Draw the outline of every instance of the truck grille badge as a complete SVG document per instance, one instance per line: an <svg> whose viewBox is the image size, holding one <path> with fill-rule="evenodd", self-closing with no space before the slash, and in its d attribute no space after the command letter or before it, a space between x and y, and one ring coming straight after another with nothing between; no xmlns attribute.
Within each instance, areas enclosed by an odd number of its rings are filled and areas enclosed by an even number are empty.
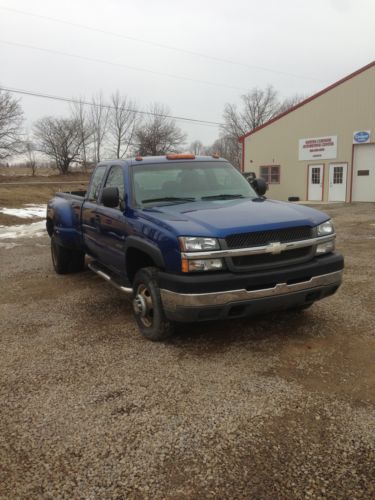
<svg viewBox="0 0 375 500"><path fill-rule="evenodd" d="M279 242L273 242L269 244L269 252L273 254L274 255L280 254L282 252L284 245Z"/></svg>

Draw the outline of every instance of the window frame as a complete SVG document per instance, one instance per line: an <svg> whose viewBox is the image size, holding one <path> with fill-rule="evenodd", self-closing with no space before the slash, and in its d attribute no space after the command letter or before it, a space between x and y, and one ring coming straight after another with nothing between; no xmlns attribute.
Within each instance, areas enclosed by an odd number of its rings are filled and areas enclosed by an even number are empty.
<svg viewBox="0 0 375 500"><path fill-rule="evenodd" d="M86 200L92 203L98 204L101 197L103 183L107 176L107 169L108 165L98 165L94 171L92 175L91 180L89 187L87 191ZM99 170L103 170L104 172L97 186L96 187L97 198L90 198L90 193L93 186L95 175Z"/></svg>
<svg viewBox="0 0 375 500"><path fill-rule="evenodd" d="M103 188L108 187L107 184L109 178L113 169L120 169L122 177L123 183L123 193L119 192L119 199L120 201L118 206L116 207L112 207L113 209L123 211L123 209L125 201L126 191L126 187L124 171L122 165L118 165L114 164L115 165L110 165L107 172L105 176L105 179L103 184ZM102 204L102 192L101 194L99 204ZM115 187L113 186L108 186L111 187Z"/></svg>
<svg viewBox="0 0 375 500"><path fill-rule="evenodd" d="M259 168L259 177L263 179L268 184L280 184L281 182L281 165L279 164L273 164L269 165L260 165ZM272 168L278 168L278 180L273 182L272 177ZM267 180L262 174L262 169L267 169Z"/></svg>

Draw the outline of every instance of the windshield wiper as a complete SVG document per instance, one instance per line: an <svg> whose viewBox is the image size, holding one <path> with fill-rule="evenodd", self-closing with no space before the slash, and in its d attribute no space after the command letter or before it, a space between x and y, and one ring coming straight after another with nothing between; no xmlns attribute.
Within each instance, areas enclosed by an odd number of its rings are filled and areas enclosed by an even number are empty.
<svg viewBox="0 0 375 500"><path fill-rule="evenodd" d="M245 196L241 194L218 194L216 195L204 196L201 198L202 200L219 199L226 200L224 199L229 199L244 198Z"/></svg>
<svg viewBox="0 0 375 500"><path fill-rule="evenodd" d="M156 198L146 199L142 200L142 203L155 202L161 202L165 201L170 202L184 202L195 201L195 198L193 197L159 197L161 198Z"/></svg>

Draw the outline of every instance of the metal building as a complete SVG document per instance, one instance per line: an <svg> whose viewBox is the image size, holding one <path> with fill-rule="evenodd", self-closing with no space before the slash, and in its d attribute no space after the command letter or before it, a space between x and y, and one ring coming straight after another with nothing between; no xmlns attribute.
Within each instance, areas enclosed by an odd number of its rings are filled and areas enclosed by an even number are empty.
<svg viewBox="0 0 375 500"><path fill-rule="evenodd" d="M305 100L278 116L241 137L243 171L253 171L269 183L269 197L281 200L287 200L291 197L297 197L302 201L338 201L345 202L358 201L375 202L375 61L369 64Z"/></svg>

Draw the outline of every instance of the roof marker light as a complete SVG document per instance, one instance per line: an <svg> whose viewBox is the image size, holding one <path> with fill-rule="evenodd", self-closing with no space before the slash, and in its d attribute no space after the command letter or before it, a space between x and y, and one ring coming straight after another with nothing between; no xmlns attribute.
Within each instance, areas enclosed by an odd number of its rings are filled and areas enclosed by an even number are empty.
<svg viewBox="0 0 375 500"><path fill-rule="evenodd" d="M139 155L135 157L135 160L138 161L142 161L143 159L143 157Z"/></svg>
<svg viewBox="0 0 375 500"><path fill-rule="evenodd" d="M220 158L220 155L217 153L213 153L212 156L213 158L218 159Z"/></svg>

